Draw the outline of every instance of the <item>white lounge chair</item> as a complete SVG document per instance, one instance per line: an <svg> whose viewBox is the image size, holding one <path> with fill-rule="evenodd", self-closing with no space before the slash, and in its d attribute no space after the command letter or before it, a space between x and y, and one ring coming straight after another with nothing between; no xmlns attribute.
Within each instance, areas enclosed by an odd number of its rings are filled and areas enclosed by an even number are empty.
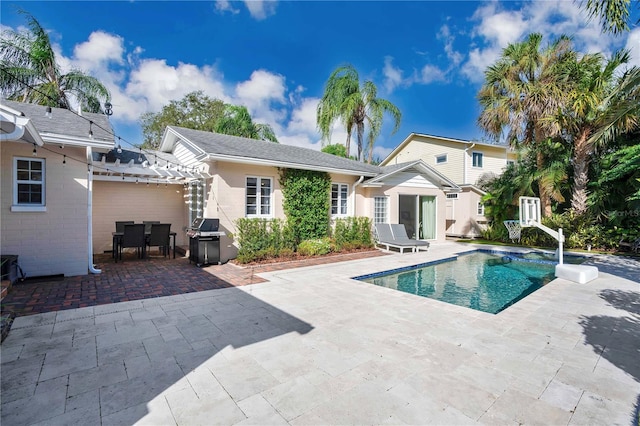
<svg viewBox="0 0 640 426"><path fill-rule="evenodd" d="M411 249L412 252L416 252L420 247L428 247L429 243L424 241L420 241L408 238L404 229L404 225L398 225L403 227L401 232L398 228L398 237L397 239L392 230L392 227L397 225L392 225L384 223L376 223L375 228L376 245L384 246L388 252L390 247L397 248L403 254L405 249ZM403 239L402 232L404 232L404 237Z"/></svg>
<svg viewBox="0 0 640 426"><path fill-rule="evenodd" d="M402 242L413 243L415 246L415 251L419 251L421 248L427 250L429 249L430 243L426 241L413 239L408 237L405 226L402 224L391 224L390 226L395 241Z"/></svg>

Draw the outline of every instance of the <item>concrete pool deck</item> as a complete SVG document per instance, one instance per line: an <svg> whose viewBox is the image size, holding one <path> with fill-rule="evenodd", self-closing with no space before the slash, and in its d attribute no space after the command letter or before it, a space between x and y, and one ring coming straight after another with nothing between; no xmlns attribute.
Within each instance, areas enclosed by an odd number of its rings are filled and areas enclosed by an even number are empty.
<svg viewBox="0 0 640 426"><path fill-rule="evenodd" d="M637 424L640 398L640 263L634 260L601 256L592 261L601 269L599 278L585 285L557 279L496 316L356 281L349 277L445 258L470 248L468 244L436 243L428 252L389 256L259 274L269 282L258 284L60 311L16 318L8 338L2 343L2 424L12 424L391 424Z"/></svg>

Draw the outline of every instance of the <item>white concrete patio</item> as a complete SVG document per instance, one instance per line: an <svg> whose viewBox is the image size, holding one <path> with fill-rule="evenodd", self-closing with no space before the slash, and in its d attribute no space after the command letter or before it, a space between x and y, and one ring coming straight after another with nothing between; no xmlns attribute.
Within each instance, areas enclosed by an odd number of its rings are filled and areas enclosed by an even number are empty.
<svg viewBox="0 0 640 426"><path fill-rule="evenodd" d="M496 316L356 281L348 277L438 259L469 249L469 245L447 243L435 245L426 253L397 255L262 274L268 283L50 313L17 318L2 348L2 425L61 424L224 424L584 424L637 425L640 397L640 262L603 257L595 260L601 277L585 285L557 279Z"/></svg>

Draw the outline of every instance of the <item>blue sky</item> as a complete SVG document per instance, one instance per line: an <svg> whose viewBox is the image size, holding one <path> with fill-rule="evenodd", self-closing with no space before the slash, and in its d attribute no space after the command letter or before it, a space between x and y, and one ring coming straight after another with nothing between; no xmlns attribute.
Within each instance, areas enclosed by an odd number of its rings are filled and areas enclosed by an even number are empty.
<svg viewBox="0 0 640 426"><path fill-rule="evenodd" d="M640 65L640 27L620 36L602 35L597 22L589 22L577 3L571 0L524 2L415 1L411 2L373 1L252 1L140 2L111 1L17 2L6 0L0 4L0 26L15 29L25 24L24 18L15 12L17 6L33 14L49 32L64 69L79 68L105 81L113 95L114 113L111 119L117 134L134 145L141 142L139 114L159 111L161 106L194 90L202 90L210 96L247 106L256 121L272 124L281 142L320 150L320 138L315 125L315 109L328 76L339 64L352 63L363 80L370 79L378 86L379 96L397 104L403 115L401 129L392 136L390 117L377 141L375 155L382 159L412 131L463 139L479 139L484 136L475 124L479 109L476 98L486 66L494 62L507 43L521 40L533 30L544 33L546 41L562 33L573 37L576 48L583 52L601 51L606 54L625 46L632 51L632 64ZM331 143L344 143L344 129L336 125Z"/></svg>

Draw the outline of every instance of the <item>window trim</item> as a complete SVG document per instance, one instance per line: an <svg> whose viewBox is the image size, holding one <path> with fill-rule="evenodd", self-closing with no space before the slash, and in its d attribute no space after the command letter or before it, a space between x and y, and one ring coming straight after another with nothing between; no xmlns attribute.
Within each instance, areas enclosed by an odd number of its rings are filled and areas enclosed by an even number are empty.
<svg viewBox="0 0 640 426"><path fill-rule="evenodd" d="M477 206L476 215L479 216L484 216L485 212L485 208L484 204L480 201L477 202Z"/></svg>
<svg viewBox="0 0 640 426"><path fill-rule="evenodd" d="M443 164L447 164L448 162L448 154L446 153L443 154L435 155L435 164L438 165ZM439 161L438 158L440 157L444 157L444 161Z"/></svg>
<svg viewBox="0 0 640 426"><path fill-rule="evenodd" d="M484 160L484 153L479 151L472 151L472 168L478 169L482 169L483 168ZM477 153L480 157L480 166L478 166L474 165L474 158Z"/></svg>
<svg viewBox="0 0 640 426"><path fill-rule="evenodd" d="M274 185L273 187L274 179L271 177L265 176L245 175L245 184L244 209L245 217L250 218L274 218ZM262 209L260 188L262 187L259 185L257 186L256 195L256 214L249 214L247 211L248 185L247 181L249 178L253 178L257 179L257 183L261 183L261 180L264 179L269 180L270 184L269 203L269 214L264 214L260 213Z"/></svg>
<svg viewBox="0 0 640 426"><path fill-rule="evenodd" d="M385 195L381 195L383 196L374 196L373 199L373 220L374 224L377 223L389 223L389 204L390 197ZM376 222L377 217L376 202L378 200L384 200L384 204L385 212L384 222Z"/></svg>
<svg viewBox="0 0 640 426"><path fill-rule="evenodd" d="M330 205L330 213L332 218L345 217L349 216L349 184L345 183L337 182L331 182ZM333 208L332 204L333 198L332 194L333 194L333 185L338 185L338 200L337 198L338 203L337 205L338 213L332 213L332 208ZM344 199L346 202L345 209L345 213L341 213L339 212L341 205L341 196L342 192L341 190L343 186L346 187L346 194Z"/></svg>
<svg viewBox="0 0 640 426"><path fill-rule="evenodd" d="M13 160L12 186L13 194L11 209L12 212L46 212L46 158L22 157L14 157ZM42 179L40 182L36 181L18 181L18 161L39 162L42 166L41 173L42 171ZM18 187L19 183L25 183L36 184L41 185L42 202L38 204L24 203L19 203L18 198Z"/></svg>

